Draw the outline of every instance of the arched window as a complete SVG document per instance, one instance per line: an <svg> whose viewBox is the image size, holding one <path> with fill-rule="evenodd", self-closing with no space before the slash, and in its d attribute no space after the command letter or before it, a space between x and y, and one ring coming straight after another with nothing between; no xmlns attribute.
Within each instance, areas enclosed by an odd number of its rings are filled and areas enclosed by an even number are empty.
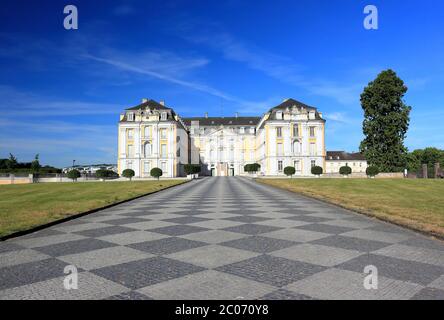
<svg viewBox="0 0 444 320"><path fill-rule="evenodd" d="M144 155L146 159L148 157L151 156L152 147L150 143L145 143L144 148Z"/></svg>

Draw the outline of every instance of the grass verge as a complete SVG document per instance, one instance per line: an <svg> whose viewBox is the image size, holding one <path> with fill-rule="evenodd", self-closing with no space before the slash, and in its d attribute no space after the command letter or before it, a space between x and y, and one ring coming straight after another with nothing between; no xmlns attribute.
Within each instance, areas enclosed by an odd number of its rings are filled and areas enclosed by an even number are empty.
<svg viewBox="0 0 444 320"><path fill-rule="evenodd" d="M158 181L106 182L49 183L18 185L0 185L0 238L14 233L26 230L74 215L92 210L154 192L186 182L186 180L162 180Z"/></svg>
<svg viewBox="0 0 444 320"><path fill-rule="evenodd" d="M362 213L387 221L442 238L444 238L444 180L401 179L302 179L256 179L256 181L295 192L322 200Z"/></svg>

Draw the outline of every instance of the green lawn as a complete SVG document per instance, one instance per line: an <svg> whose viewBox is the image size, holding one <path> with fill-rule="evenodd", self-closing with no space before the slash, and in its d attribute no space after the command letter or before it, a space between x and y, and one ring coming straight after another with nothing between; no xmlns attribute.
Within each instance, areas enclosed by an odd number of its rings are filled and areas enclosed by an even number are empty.
<svg viewBox="0 0 444 320"><path fill-rule="evenodd" d="M300 179L257 179L257 181L334 203L350 209L415 229L425 231L444 238L444 180L401 179Z"/></svg>
<svg viewBox="0 0 444 320"><path fill-rule="evenodd" d="M117 202L163 189L167 187L183 183L186 180L162 180L158 181L104 182L49 183L18 185L0 185L0 236L5 236L12 233L25 230L69 216L105 206Z"/></svg>

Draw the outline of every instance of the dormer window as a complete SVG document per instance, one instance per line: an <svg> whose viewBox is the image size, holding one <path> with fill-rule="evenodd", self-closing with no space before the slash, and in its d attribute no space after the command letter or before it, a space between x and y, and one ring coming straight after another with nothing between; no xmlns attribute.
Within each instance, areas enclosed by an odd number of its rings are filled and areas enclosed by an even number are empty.
<svg viewBox="0 0 444 320"><path fill-rule="evenodd" d="M245 128L244 127L240 127L239 132L241 134L245 133Z"/></svg>
<svg viewBox="0 0 444 320"><path fill-rule="evenodd" d="M278 111L276 114L276 119L278 120L282 120L283 116L283 115L282 111Z"/></svg>
<svg viewBox="0 0 444 320"><path fill-rule="evenodd" d="M167 120L167 113L166 112L162 112L161 115L161 120L163 121Z"/></svg>
<svg viewBox="0 0 444 320"><path fill-rule="evenodd" d="M128 113L127 116L128 121L134 121L134 113Z"/></svg>

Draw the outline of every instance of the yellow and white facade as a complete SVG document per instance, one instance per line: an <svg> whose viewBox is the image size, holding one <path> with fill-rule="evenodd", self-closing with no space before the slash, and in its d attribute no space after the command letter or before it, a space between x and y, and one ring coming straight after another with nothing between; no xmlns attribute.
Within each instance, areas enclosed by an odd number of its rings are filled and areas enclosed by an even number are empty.
<svg viewBox="0 0 444 320"><path fill-rule="evenodd" d="M183 165L189 163L202 165L202 174L219 176L244 175L244 165L257 162L262 166L258 174L273 176L284 175L283 171L286 166L294 166L298 176L311 176L311 166L317 165L326 170L325 131L325 121L317 109L292 99L286 100L260 117L215 117L181 118L170 108L166 107L164 103L144 99L140 105L127 109L121 116L119 124L118 153L118 169L119 173L128 168L134 169L137 177L147 177L152 167L160 167L166 177L184 176Z"/></svg>

